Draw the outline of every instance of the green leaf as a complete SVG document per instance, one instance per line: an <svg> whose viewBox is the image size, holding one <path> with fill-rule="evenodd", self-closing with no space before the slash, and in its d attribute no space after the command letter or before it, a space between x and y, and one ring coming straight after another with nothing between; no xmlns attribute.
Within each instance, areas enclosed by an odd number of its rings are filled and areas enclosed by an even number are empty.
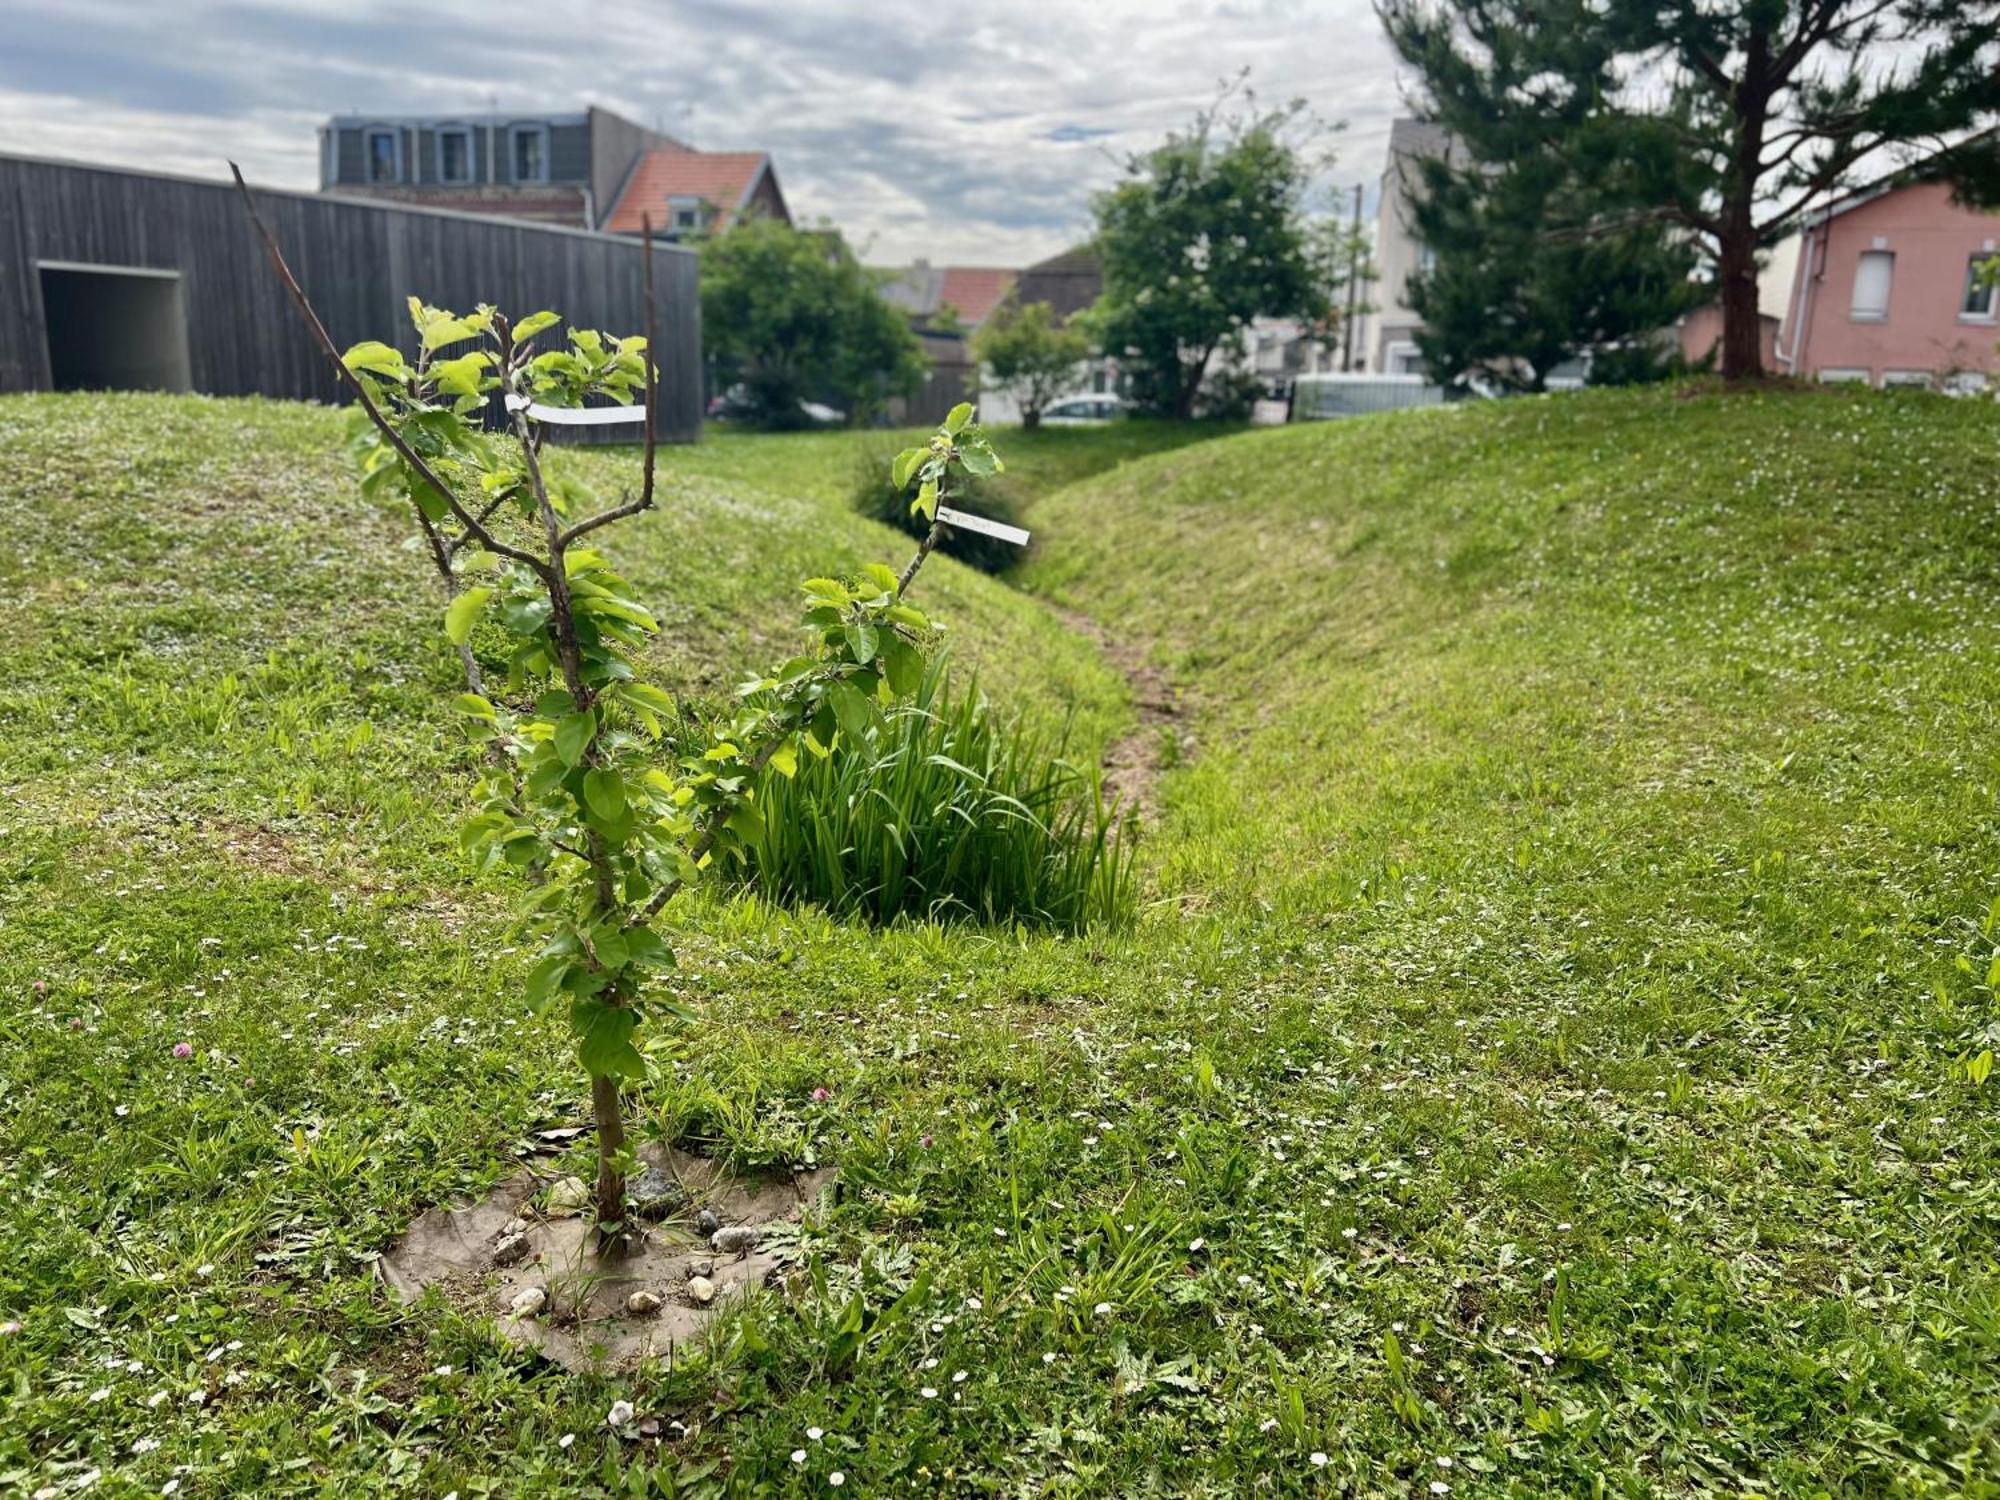
<svg viewBox="0 0 2000 1500"><path fill-rule="evenodd" d="M443 495L434 487L406 469L405 473L407 489L422 515L433 524L442 521L449 511L449 506Z"/></svg>
<svg viewBox="0 0 2000 1500"><path fill-rule="evenodd" d="M851 623L846 625L844 633L849 652L854 661L862 665L870 664L876 659L879 643L878 631L874 627L865 623Z"/></svg>
<svg viewBox="0 0 2000 1500"><path fill-rule="evenodd" d="M636 1015L628 1007L593 1004L573 1009L572 1027L577 1021L576 1009L585 1011L588 1025L581 1032L577 1053L587 1072L596 1077L643 1077L643 1063L636 1069L629 1069L626 1054L632 1053L630 1039L636 1027Z"/></svg>
<svg viewBox="0 0 2000 1500"><path fill-rule="evenodd" d="M829 699L841 732L857 745L864 739L873 722L873 716L866 698L853 687L845 683L838 683L830 690Z"/></svg>
<svg viewBox="0 0 2000 1500"><path fill-rule="evenodd" d="M921 653L899 637L892 634L885 638L882 645L881 658L884 673L892 691L899 696L906 696L917 691L923 681L924 663Z"/></svg>
<svg viewBox="0 0 2000 1500"><path fill-rule="evenodd" d="M522 342L555 325L560 321L559 315L551 311L543 310L520 319L513 327L513 336L516 343Z"/></svg>
<svg viewBox="0 0 2000 1500"><path fill-rule="evenodd" d="M989 448L976 444L963 449L960 455L961 464L969 474L980 477L990 476L999 471L999 461Z"/></svg>
<svg viewBox="0 0 2000 1500"><path fill-rule="evenodd" d="M349 348L342 360L352 370L369 372L400 378L407 376L409 368L401 352L379 341L362 341Z"/></svg>
<svg viewBox="0 0 2000 1500"><path fill-rule="evenodd" d="M627 930L624 935L627 946L629 963L656 969L672 968L676 961L674 950L650 927L638 926Z"/></svg>
<svg viewBox="0 0 2000 1500"><path fill-rule="evenodd" d="M767 759L767 766L788 779L795 777L797 770L797 750L793 739L787 738L778 745Z"/></svg>
<svg viewBox="0 0 2000 1500"><path fill-rule="evenodd" d="M425 350L434 350L453 343L460 342L475 336L476 331L470 323L463 319L443 317L426 324L422 330L422 345Z"/></svg>
<svg viewBox="0 0 2000 1500"><path fill-rule="evenodd" d="M464 591L454 598L445 613L445 629L449 640L455 645L463 645L467 640L476 621L495 592L492 587L481 586ZM486 704L486 717L492 717L491 704Z"/></svg>
<svg viewBox="0 0 2000 1500"><path fill-rule="evenodd" d="M454 702L458 709L469 716L491 722L496 719L496 710L489 700L477 694L467 692L458 695Z"/></svg>
<svg viewBox="0 0 2000 1500"><path fill-rule="evenodd" d="M563 980L573 960L567 954L556 954L542 959L530 972L526 988L527 1003L534 1013L541 1014L561 990Z"/></svg>
<svg viewBox="0 0 2000 1500"><path fill-rule="evenodd" d="M754 804L747 802L740 802L731 809L723 825L739 839L745 841L754 840L762 835L764 827L761 814Z"/></svg>
<svg viewBox="0 0 2000 1500"><path fill-rule="evenodd" d="M672 697L661 689L644 683L632 682L620 686L617 690L619 696L627 702L663 715L671 715L675 710L675 703Z"/></svg>
<svg viewBox="0 0 2000 1500"><path fill-rule="evenodd" d="M657 632L658 626L656 618L641 607L626 600L607 597L578 599L577 613L622 619L639 625L649 632Z"/></svg>
<svg viewBox="0 0 2000 1500"><path fill-rule="evenodd" d="M597 723L594 708L582 712L569 714L557 722L554 732L553 741L558 755L566 766L573 767L579 763L596 733Z"/></svg>
<svg viewBox="0 0 2000 1500"><path fill-rule="evenodd" d="M623 816L627 805L624 783L616 772L603 769L591 769L584 778L584 797L589 808L603 819L614 820Z"/></svg>
<svg viewBox="0 0 2000 1500"><path fill-rule="evenodd" d="M922 514L928 519L935 520L938 503L938 486L935 481L927 479L920 488L918 495L912 503L912 514Z"/></svg>
<svg viewBox="0 0 2000 1500"><path fill-rule="evenodd" d="M457 396L476 395L480 393L485 371L492 357L483 351L472 351L460 357L431 366L431 374L440 393Z"/></svg>
<svg viewBox="0 0 2000 1500"><path fill-rule="evenodd" d="M972 404L962 402L952 408L948 413L943 424L944 430L955 436L962 431L972 419L974 409Z"/></svg>
<svg viewBox="0 0 2000 1500"><path fill-rule="evenodd" d="M928 450L920 446L902 450L895 459L892 466L893 487L900 492L907 487L917 468L927 456Z"/></svg>
<svg viewBox="0 0 2000 1500"><path fill-rule="evenodd" d="M591 945L597 961L607 969L616 969L624 967L630 957L627 941L621 930L615 922L609 922L598 927L592 934Z"/></svg>

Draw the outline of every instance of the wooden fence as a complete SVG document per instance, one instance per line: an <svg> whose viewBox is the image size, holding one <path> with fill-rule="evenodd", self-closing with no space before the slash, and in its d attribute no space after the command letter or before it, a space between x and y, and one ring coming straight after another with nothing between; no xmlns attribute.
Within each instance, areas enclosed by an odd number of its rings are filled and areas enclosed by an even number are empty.
<svg viewBox="0 0 2000 1500"><path fill-rule="evenodd" d="M336 375L304 330L259 245L232 184L0 154L0 392L51 389L61 384L142 384L211 393L336 401L343 398ZM415 352L406 297L461 311L488 301L520 316L547 307L578 325L624 334L643 329L642 262L638 240L462 213L287 191L257 190L260 208L339 347L375 337ZM682 246L655 244L659 429L663 440L694 441L701 435L703 392L696 258ZM121 337L158 344L129 368L135 378L87 357L93 341ZM59 352L51 357L51 316ZM86 352L70 358L66 339Z"/></svg>

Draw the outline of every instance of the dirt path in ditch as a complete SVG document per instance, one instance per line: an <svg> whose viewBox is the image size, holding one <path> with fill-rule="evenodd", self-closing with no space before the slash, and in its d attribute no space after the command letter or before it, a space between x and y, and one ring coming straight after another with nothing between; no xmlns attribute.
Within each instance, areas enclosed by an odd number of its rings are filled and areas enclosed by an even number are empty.
<svg viewBox="0 0 2000 1500"><path fill-rule="evenodd" d="M1112 637L1098 622L1076 611L1051 605L1051 610L1068 628L1092 642L1102 657L1128 681L1138 721L1130 731L1107 745L1103 755L1104 786L1118 807L1119 822L1132 813L1151 823L1158 812L1156 789L1170 741L1176 746L1172 756L1176 763L1189 757L1193 747L1185 732L1183 699L1142 647Z"/></svg>

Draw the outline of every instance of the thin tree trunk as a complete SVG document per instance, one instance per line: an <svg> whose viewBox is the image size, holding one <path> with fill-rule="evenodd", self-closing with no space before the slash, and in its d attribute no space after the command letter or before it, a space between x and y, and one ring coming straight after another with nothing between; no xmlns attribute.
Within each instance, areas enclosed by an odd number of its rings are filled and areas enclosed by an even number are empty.
<svg viewBox="0 0 2000 1500"><path fill-rule="evenodd" d="M597 1222L600 1226L622 1222L625 1214L625 1176L619 1165L624 1153L625 1137L618 1079L607 1076L593 1076L591 1080L592 1104L596 1128L598 1160L595 1194ZM630 1237L620 1234L617 1242L624 1243Z"/></svg>

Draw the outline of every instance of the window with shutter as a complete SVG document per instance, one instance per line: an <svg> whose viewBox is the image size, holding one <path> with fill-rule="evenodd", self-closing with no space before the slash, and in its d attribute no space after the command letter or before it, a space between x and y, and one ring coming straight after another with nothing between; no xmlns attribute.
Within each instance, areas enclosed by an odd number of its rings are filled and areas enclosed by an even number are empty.
<svg viewBox="0 0 2000 1500"><path fill-rule="evenodd" d="M1895 261L1894 252L1871 250L1862 253L1858 261L1850 312L1851 318L1858 321L1878 321L1887 319Z"/></svg>

